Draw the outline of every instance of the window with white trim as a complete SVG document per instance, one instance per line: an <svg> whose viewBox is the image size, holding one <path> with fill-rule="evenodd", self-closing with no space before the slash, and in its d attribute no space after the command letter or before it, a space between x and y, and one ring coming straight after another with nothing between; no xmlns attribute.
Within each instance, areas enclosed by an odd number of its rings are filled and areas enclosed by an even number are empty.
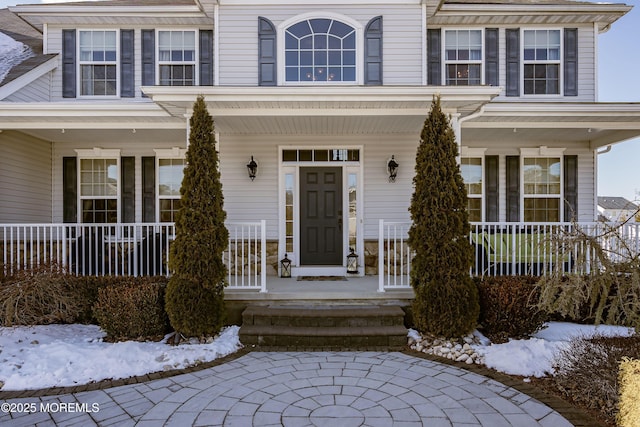
<svg viewBox="0 0 640 427"><path fill-rule="evenodd" d="M535 30L523 30L523 86L525 95L560 95L561 57L561 30L537 29Z"/></svg>
<svg viewBox="0 0 640 427"><path fill-rule="evenodd" d="M192 86L196 85L196 68L197 59L196 55L197 49L195 30L182 30L164 31L158 31L158 84L166 86Z"/></svg>
<svg viewBox="0 0 640 427"><path fill-rule="evenodd" d="M80 186L80 200L81 218L83 223L118 223L119 202L118 198L119 192L119 158L80 158L79 180Z"/></svg>
<svg viewBox="0 0 640 427"><path fill-rule="evenodd" d="M555 157L523 157L522 163L523 191L523 205L524 215L523 217L525 222L560 222L562 219L561 215L562 199L562 156Z"/></svg>
<svg viewBox="0 0 640 427"><path fill-rule="evenodd" d="M176 212L180 209L181 201L180 190L184 174L185 160L182 158L176 158L162 159L158 159L158 206L159 222L174 222Z"/></svg>
<svg viewBox="0 0 640 427"><path fill-rule="evenodd" d="M482 35L482 30L445 30L445 41L444 45L445 53L445 84L455 86L480 85L482 81L482 54L483 50Z"/></svg>
<svg viewBox="0 0 640 427"><path fill-rule="evenodd" d="M80 96L117 96L118 92L118 32L115 30L78 30L79 40L78 48L79 50L78 61L80 85Z"/></svg>
<svg viewBox="0 0 640 427"><path fill-rule="evenodd" d="M285 29L285 82L350 82L355 83L357 78L356 61L356 30L351 26L335 19L316 18L299 21Z"/></svg>
<svg viewBox="0 0 640 427"><path fill-rule="evenodd" d="M469 221L474 222L479 222L483 220L483 211L482 206L484 182L483 181L483 157L461 157L460 164L461 173L467 193L467 209L469 217Z"/></svg>

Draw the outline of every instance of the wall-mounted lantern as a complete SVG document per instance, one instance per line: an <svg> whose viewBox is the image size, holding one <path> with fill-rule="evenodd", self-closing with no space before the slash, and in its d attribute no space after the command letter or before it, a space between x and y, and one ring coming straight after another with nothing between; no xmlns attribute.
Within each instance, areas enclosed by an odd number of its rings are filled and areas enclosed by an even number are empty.
<svg viewBox="0 0 640 427"><path fill-rule="evenodd" d="M291 261L292 260L288 259L286 252L284 258L280 261L281 267L281 276L279 277L286 278L291 278Z"/></svg>
<svg viewBox="0 0 640 427"><path fill-rule="evenodd" d="M387 168L389 176L389 182L395 182L399 165L395 160L394 155L392 155L390 160L389 160L387 164Z"/></svg>
<svg viewBox="0 0 640 427"><path fill-rule="evenodd" d="M258 167L258 166L253 157L252 155L251 157L251 161L246 165L247 167L249 177L252 181L256 178Z"/></svg>
<svg viewBox="0 0 640 427"><path fill-rule="evenodd" d="M349 248L350 252L347 256L347 273L350 274L358 274L358 255L356 254L355 253L353 248Z"/></svg>

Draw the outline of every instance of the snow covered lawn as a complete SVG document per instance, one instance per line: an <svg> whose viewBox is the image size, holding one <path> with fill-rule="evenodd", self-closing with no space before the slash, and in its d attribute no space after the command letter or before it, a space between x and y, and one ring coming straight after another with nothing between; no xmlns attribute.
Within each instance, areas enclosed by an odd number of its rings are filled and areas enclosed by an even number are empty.
<svg viewBox="0 0 640 427"><path fill-rule="evenodd" d="M174 347L162 343L133 341L114 343L103 342L104 333L99 327L90 325L51 325L47 326L0 328L0 384L4 383L0 390L17 390L78 385L105 379L118 379L171 369L177 369L208 361L231 354L241 348L237 326L228 327L210 344L187 344ZM611 336L628 336L634 334L631 328L607 326L590 326L567 323L552 322L529 340L513 340L504 344L492 344L488 341L473 347L483 358L487 366L508 374L541 377L553 373L553 360L558 351L566 347L572 338L592 336L596 334Z"/></svg>
<svg viewBox="0 0 640 427"><path fill-rule="evenodd" d="M562 350L568 347L569 342L575 338L589 338L596 335L605 336L630 336L634 334L633 328L604 325L594 326L560 322L550 322L545 324L544 328L529 339L523 340L512 340L508 343L473 346L483 359L486 366L507 374L529 377L544 377L553 373L553 362L556 355Z"/></svg>
<svg viewBox="0 0 640 427"><path fill-rule="evenodd" d="M211 361L237 351L241 346L238 335L239 326L227 327L211 344L187 344L172 346L158 342L136 342L132 341L113 343L102 342L105 333L97 326L73 324L26 327L0 327L0 391L73 386L107 379L121 379L153 372L187 367L199 363Z"/></svg>

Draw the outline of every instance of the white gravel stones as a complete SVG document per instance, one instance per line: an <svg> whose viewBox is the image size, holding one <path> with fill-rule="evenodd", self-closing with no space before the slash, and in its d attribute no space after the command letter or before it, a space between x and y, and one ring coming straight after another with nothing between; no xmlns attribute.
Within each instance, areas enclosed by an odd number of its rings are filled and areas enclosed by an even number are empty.
<svg viewBox="0 0 640 427"><path fill-rule="evenodd" d="M411 349L428 354L441 357L461 363L472 364L483 364L483 358L473 349L472 344L480 344L479 339L472 334L458 339L447 339L425 335L421 335L415 331L411 331L408 340L408 344Z"/></svg>

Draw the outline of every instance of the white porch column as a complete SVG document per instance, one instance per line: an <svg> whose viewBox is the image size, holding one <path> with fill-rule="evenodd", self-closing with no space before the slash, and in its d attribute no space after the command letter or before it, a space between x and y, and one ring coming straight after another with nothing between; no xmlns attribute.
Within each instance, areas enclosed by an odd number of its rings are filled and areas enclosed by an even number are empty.
<svg viewBox="0 0 640 427"><path fill-rule="evenodd" d="M458 148L458 155L456 158L458 165L460 164L461 154L461 145L462 147L461 138L461 130L460 113L453 113L450 115L451 119L451 125L454 132L455 137Z"/></svg>

